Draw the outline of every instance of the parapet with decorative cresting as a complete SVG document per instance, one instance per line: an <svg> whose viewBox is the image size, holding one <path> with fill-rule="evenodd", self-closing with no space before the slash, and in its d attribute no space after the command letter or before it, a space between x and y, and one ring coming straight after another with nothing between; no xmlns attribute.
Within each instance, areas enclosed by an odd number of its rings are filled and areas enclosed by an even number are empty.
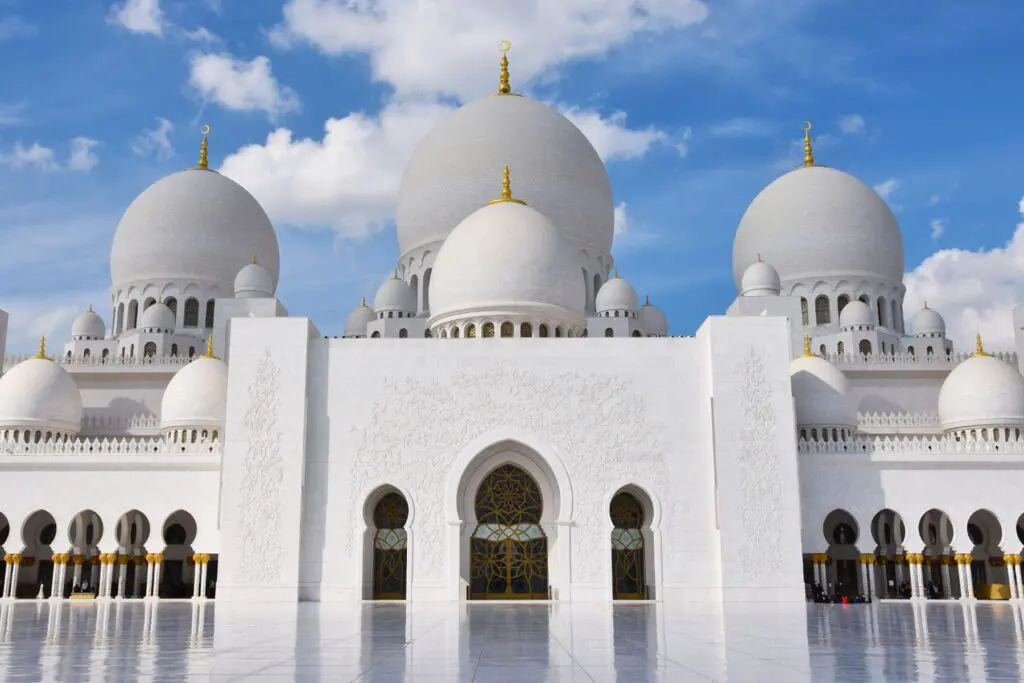
<svg viewBox="0 0 1024 683"><path fill-rule="evenodd" d="M1024 439L1003 441L958 440L950 437L856 437L843 441L810 441L802 438L798 443L799 453L818 454L859 454L870 455L881 454L904 455L988 454L992 455L1005 454L1024 455Z"/></svg>
<svg viewBox="0 0 1024 683"><path fill-rule="evenodd" d="M905 367L919 367L952 368L973 355L973 353L961 352L948 354L942 352L931 354L911 354L907 353L862 355L854 353L838 354L833 353L823 356L837 366L846 368L870 366ZM996 352L989 355L1014 365L1017 365L1017 354L1013 352Z"/></svg>
<svg viewBox="0 0 1024 683"><path fill-rule="evenodd" d="M941 428L940 416L936 413L914 412L905 413L887 412L889 413L858 413L858 426L862 428L909 428L913 427L928 428Z"/></svg>
<svg viewBox="0 0 1024 683"><path fill-rule="evenodd" d="M76 368L100 368L104 367L119 368L166 368L170 369L179 368L186 365L200 356L191 357L178 355L172 356L151 356L122 357L118 355L111 355L104 358L100 355L82 356L71 356L63 355L52 358L54 362L70 370ZM23 355L9 355L4 357L3 368L5 372L23 361L36 356Z"/></svg>
<svg viewBox="0 0 1024 683"><path fill-rule="evenodd" d="M220 441L186 444L170 443L161 438L127 439L75 439L64 442L52 441L43 441L36 443L25 443L9 439L0 441L0 456L20 456L24 455L57 456L96 455L100 456L113 455L136 456L157 455L219 455L222 451L222 445Z"/></svg>

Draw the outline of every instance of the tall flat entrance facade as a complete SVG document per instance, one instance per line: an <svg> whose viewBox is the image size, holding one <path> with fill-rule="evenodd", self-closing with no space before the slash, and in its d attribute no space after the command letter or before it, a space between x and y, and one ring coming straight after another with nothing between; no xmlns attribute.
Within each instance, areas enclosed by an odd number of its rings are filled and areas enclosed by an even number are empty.
<svg viewBox="0 0 1024 683"><path fill-rule="evenodd" d="M529 474L515 465L506 464L497 468L485 477L478 488L474 503L477 525L470 540L471 599L548 599L548 554L547 539L540 524L543 502L539 486Z"/></svg>

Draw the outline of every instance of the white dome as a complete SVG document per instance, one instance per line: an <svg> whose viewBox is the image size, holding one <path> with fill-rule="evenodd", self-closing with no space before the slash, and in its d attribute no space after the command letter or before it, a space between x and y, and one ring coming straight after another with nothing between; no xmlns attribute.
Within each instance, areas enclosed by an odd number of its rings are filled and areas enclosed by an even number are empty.
<svg viewBox="0 0 1024 683"><path fill-rule="evenodd" d="M228 365L217 358L208 355L197 358L178 371L168 384L161 402L161 430L186 429L199 429L222 430L225 422L228 380Z"/></svg>
<svg viewBox="0 0 1024 683"><path fill-rule="evenodd" d="M656 336L661 337L668 336L668 325L667 320L662 311L651 303L648 297L644 305L641 310L642 322L645 333L649 336Z"/></svg>
<svg viewBox="0 0 1024 683"><path fill-rule="evenodd" d="M275 284L274 277L265 267L255 261L248 264L239 271L234 280L234 294L236 298L273 298L275 294Z"/></svg>
<svg viewBox="0 0 1024 683"><path fill-rule="evenodd" d="M596 309L598 313L617 310L635 311L638 305L636 292L630 284L617 274L606 282L599 289L595 299Z"/></svg>
<svg viewBox="0 0 1024 683"><path fill-rule="evenodd" d="M279 249L273 226L258 202L240 185L214 171L194 169L176 173L154 183L134 200L123 215L114 237L111 253L111 275L113 288L116 292L131 285L159 281L168 281L220 287L225 294L231 291L235 276L255 256L270 274L275 289L279 270Z"/></svg>
<svg viewBox="0 0 1024 683"><path fill-rule="evenodd" d="M944 337L946 329L944 320L940 314L926 306L915 315L913 319L911 328L914 334L919 336L930 335L936 335Z"/></svg>
<svg viewBox="0 0 1024 683"><path fill-rule="evenodd" d="M886 203L877 193L858 179L841 171L821 166L797 168L775 180L754 199L741 220L733 245L733 271L737 287L741 288L742 274L760 255L776 269L782 282L787 284L820 277L883 278L890 284L901 284L904 272L904 253L902 237L896 220Z"/></svg>
<svg viewBox="0 0 1024 683"><path fill-rule="evenodd" d="M344 327L344 337L365 337L367 333L367 324L373 321L376 317L374 309L369 307L364 299L361 304L350 312L346 319Z"/></svg>
<svg viewBox="0 0 1024 683"><path fill-rule="evenodd" d="M388 311L415 314L417 308L416 303L416 294L410 285L398 278L397 273L382 284L377 293L374 302L374 308L377 312Z"/></svg>
<svg viewBox="0 0 1024 683"><path fill-rule="evenodd" d="M462 221L450 235L437 255L431 281L431 325L443 318L464 314L525 312L538 315L550 314L567 315L581 323L585 304L585 286L574 257L574 250L551 221L538 211L515 202L500 202L483 207Z"/></svg>
<svg viewBox="0 0 1024 683"><path fill-rule="evenodd" d="M77 434L80 430L83 411L81 393L73 378L61 367L49 359L36 357L22 362L12 368L0 378L0 429L27 429Z"/></svg>
<svg viewBox="0 0 1024 683"><path fill-rule="evenodd" d="M850 382L843 372L822 357L806 354L791 361L790 368L791 382L797 423L798 427L844 427L855 430L858 423L856 406L851 394Z"/></svg>
<svg viewBox="0 0 1024 683"><path fill-rule="evenodd" d="M1024 427L1024 379L1015 367L991 355L975 355L960 363L946 378L939 393L938 408L941 424L944 431L980 427Z"/></svg>
<svg viewBox="0 0 1024 683"><path fill-rule="evenodd" d="M455 226L495 197L495 170L510 165L517 196L556 224L578 247L589 246L606 253L611 252L614 224L614 208L610 183L601 159L584 134L558 112L529 98L514 96L488 96L461 107L436 125L417 147L405 169L400 188L395 219L401 254L445 239Z"/></svg>
<svg viewBox="0 0 1024 683"><path fill-rule="evenodd" d="M859 299L855 299L847 303L840 314L840 327L844 329L857 326L863 326L874 327L874 322L872 312L868 305Z"/></svg>
<svg viewBox="0 0 1024 683"><path fill-rule="evenodd" d="M778 273L772 266L759 259L746 268L742 276L740 288L741 296L778 296L781 291L781 285Z"/></svg>
<svg viewBox="0 0 1024 683"><path fill-rule="evenodd" d="M174 312L165 304L161 302L155 302L143 311L138 323L137 328L141 330L154 330L164 332L174 331L176 324L176 318Z"/></svg>
<svg viewBox="0 0 1024 683"><path fill-rule="evenodd" d="M94 312L91 306L87 311L77 316L73 323L71 334L72 339L104 339L106 334L105 324L102 318Z"/></svg>

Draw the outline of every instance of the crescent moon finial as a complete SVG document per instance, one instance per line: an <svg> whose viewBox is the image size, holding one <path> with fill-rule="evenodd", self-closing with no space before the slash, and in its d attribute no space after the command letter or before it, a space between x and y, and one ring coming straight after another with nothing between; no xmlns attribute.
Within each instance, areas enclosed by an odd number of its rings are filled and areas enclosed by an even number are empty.
<svg viewBox="0 0 1024 683"><path fill-rule="evenodd" d="M511 49L511 45L510 41L506 40L502 40L500 43L500 50L503 54L507 54Z"/></svg>
<svg viewBox="0 0 1024 683"><path fill-rule="evenodd" d="M212 130L210 125L207 124L202 127L202 134L205 135L209 135L211 131Z"/></svg>
<svg viewBox="0 0 1024 683"><path fill-rule="evenodd" d="M812 125L811 121L808 120L804 122L804 132L808 132L812 129Z"/></svg>

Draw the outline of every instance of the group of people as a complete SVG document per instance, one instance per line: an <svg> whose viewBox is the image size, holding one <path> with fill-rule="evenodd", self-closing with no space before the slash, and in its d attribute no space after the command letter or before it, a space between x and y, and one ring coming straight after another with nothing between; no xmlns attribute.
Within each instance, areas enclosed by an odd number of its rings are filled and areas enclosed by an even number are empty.
<svg viewBox="0 0 1024 683"><path fill-rule="evenodd" d="M851 596L845 595L842 584L836 591L831 581L824 587L816 581L810 588L811 593L810 597L814 603L830 603L853 604L866 603L871 600L859 594Z"/></svg>

